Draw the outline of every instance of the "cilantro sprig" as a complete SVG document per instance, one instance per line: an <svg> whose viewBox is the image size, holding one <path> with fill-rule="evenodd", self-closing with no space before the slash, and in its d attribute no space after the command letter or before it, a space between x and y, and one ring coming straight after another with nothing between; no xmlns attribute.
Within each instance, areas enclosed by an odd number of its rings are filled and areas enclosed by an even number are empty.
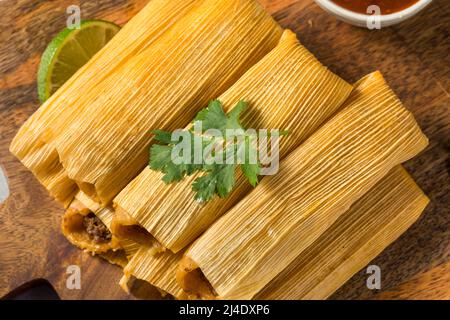
<svg viewBox="0 0 450 320"><path fill-rule="evenodd" d="M259 159L250 156L257 154L255 143L257 139L255 135L247 133L240 122L241 115L247 107L247 102L241 101L226 115L222 103L218 100L212 100L205 109L201 110L194 119L192 128L183 130L177 134L161 130L152 131L159 144L155 144L151 147L149 165L151 169L164 173L162 180L166 183L171 183L180 181L186 177L198 172L203 174L194 180L192 188L195 193L195 199L201 202L209 201L216 195L223 198L230 194L236 183L236 171L240 169L251 185L256 186L258 182L258 176L262 168ZM189 148L181 152L177 149L181 141L188 142ZM231 131L240 133L227 140L227 133ZM176 161L172 159L175 152L184 161ZM217 161L208 161L204 154L208 154L205 150L210 150L209 158ZM208 133L213 129L221 135L212 135ZM201 124L201 131L195 130L197 124ZM198 155L202 154L199 162Z"/></svg>

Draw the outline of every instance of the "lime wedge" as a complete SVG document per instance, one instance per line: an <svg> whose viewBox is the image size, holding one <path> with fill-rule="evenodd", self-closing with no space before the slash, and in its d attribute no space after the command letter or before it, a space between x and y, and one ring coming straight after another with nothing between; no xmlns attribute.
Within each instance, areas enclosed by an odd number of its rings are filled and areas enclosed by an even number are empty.
<svg viewBox="0 0 450 320"><path fill-rule="evenodd" d="M67 28L60 32L49 44L43 54L41 60L38 73L38 89L39 99L44 102L59 88L81 67L107 43L121 28L113 23L101 20L85 20L81 22L80 29L71 29Z"/></svg>

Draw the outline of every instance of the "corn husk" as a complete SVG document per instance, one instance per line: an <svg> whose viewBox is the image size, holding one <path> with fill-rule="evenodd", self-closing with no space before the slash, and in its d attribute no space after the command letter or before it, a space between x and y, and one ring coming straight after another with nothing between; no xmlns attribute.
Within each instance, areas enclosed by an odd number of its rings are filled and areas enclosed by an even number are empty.
<svg viewBox="0 0 450 320"><path fill-rule="evenodd" d="M141 247L142 245L134 241L127 239L120 239L120 243L126 254L128 262L134 256Z"/></svg>
<svg viewBox="0 0 450 320"><path fill-rule="evenodd" d="M416 221L427 205L429 200L402 167L398 166L394 169L360 199L327 230L303 252L284 270L271 281L255 298L276 300L285 299L325 299L330 296L357 272L366 265Z"/></svg>
<svg viewBox="0 0 450 320"><path fill-rule="evenodd" d="M113 74L130 59L150 46L196 5L202 2L194 0L153 0L124 26L120 32L101 50L93 57L34 113L21 128L12 142L10 149L27 168L31 170L38 179L57 200L68 206L79 189L74 181L68 178L67 174L60 162L58 153L53 142L58 134L67 129L70 123L80 118L86 107L90 109L90 99L101 93L98 88L105 79Z"/></svg>
<svg viewBox="0 0 450 320"><path fill-rule="evenodd" d="M276 175L264 178L259 186L204 233L186 252L179 269L188 275L198 274L198 268L219 298L226 299L251 299L329 228L355 202L366 193L394 167L416 155L427 146L428 142L411 114L404 108L378 71L358 82L344 109L335 116L282 162L280 171ZM195 291L196 285L186 290ZM201 276L197 282L204 282Z"/></svg>
<svg viewBox="0 0 450 320"><path fill-rule="evenodd" d="M242 121L247 128L288 130L290 134L286 137L282 137L280 143L280 159L285 156L299 145L333 114L336 112L350 94L353 87L331 72L317 61L311 53L299 43L294 33L286 29L278 46L250 70L236 83L219 98L227 111L231 110L240 99L249 103L249 107L244 113ZM191 185L198 175L194 175L178 183L167 185L161 180L162 174L147 168L113 200L117 211L129 215L134 219L165 247L176 253L189 244L204 231L219 217L247 194L252 189L241 173L237 177L237 183L231 194L224 199L217 197L207 203L201 203L195 200Z"/></svg>
<svg viewBox="0 0 450 320"><path fill-rule="evenodd" d="M104 253L101 253L97 255L111 264L116 265L122 268L125 268L128 262L128 259L126 254L124 250L113 251L111 250Z"/></svg>
<svg viewBox="0 0 450 320"><path fill-rule="evenodd" d="M114 234L110 242L99 243L90 238L82 224L82 218L90 213L94 213L105 225L109 230L113 229L112 223L115 212L111 207L103 207L91 199L84 192L79 191L62 218L62 233L72 244L85 251L98 256L113 264L120 266L124 269L124 275L119 284L127 292L140 299L159 299L167 297L182 297L182 291L175 280L175 273L181 254L177 256L163 249L155 240L151 241L147 240L144 245L128 239L118 239ZM148 265L153 265L154 268L143 269Z"/></svg>
<svg viewBox="0 0 450 320"><path fill-rule="evenodd" d="M177 22L151 45L121 65L92 91L78 93L87 97L78 103L86 103L85 113L72 121L57 137L54 142L60 161L70 179L74 180L82 191L102 205L107 205L113 197L148 164L148 148L152 140L149 131L155 129L172 130L186 126L198 111L206 105L209 100L218 96L276 45L282 33L281 29L259 4L252 0L205 0Z"/></svg>
<svg viewBox="0 0 450 320"><path fill-rule="evenodd" d="M169 251L160 251L158 247L141 246L132 257L124 269L124 276L121 281L121 285L125 290L130 291L128 281L133 277L146 282L157 288L162 292L175 298L181 298L185 297L183 290L178 284L176 280L176 272L182 253L175 254Z"/></svg>
<svg viewBox="0 0 450 320"><path fill-rule="evenodd" d="M323 234L315 241L284 270L267 285L254 298L260 300L273 300L286 299L290 300L305 299L326 299L331 295L358 271L372 260L394 241L415 222L428 204L429 200L409 175L400 165L393 169L365 195L356 202ZM199 297L185 293L174 282L174 271L181 260L182 253L174 254L168 251L161 252L156 255L141 246L141 250L130 262L126 268L128 278L134 276L150 283L157 283L161 290L177 298L205 298L205 293Z"/></svg>

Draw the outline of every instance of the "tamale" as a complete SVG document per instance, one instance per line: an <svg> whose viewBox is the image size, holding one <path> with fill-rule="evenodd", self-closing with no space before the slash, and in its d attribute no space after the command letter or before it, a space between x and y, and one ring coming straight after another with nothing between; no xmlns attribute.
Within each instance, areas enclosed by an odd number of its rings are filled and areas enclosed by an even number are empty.
<svg viewBox="0 0 450 320"><path fill-rule="evenodd" d="M176 22L182 18L191 9L203 1L197 0L151 0L136 16L131 19L111 41L82 67L51 97L33 114L21 128L12 142L10 149L27 168L31 170L38 179L49 191L51 195L66 206L71 202L78 189L74 181L69 179L59 160L58 154L52 142L57 134L63 131L71 122L80 117L85 107L90 108L89 100L97 93L97 85L113 73L128 60L152 44Z"/></svg>
<svg viewBox="0 0 450 320"><path fill-rule="evenodd" d="M113 229L112 224L114 210L109 207L104 208L90 198L82 192L78 192L62 219L62 231L65 237L73 244L79 248L104 259L110 263L124 268L124 277L119 283L126 291L139 298L146 299L160 299L164 297L181 297L183 292L175 280L175 272L181 255L175 256L160 246L156 241L146 238L140 243L126 239L119 239L113 234L110 239L100 241L93 238L84 222L85 217L89 215L95 215L108 230ZM155 267L148 272L149 268L140 268L141 264L144 266L149 264ZM154 273L155 269L159 273Z"/></svg>
<svg viewBox="0 0 450 320"><path fill-rule="evenodd" d="M130 278L133 277L145 281L158 289L162 292L176 298L183 298L185 295L182 289L176 281L176 274L178 263L182 257L182 253L175 254L169 251L159 251L159 247L153 248L146 246L141 246L137 252L133 255L124 269L124 277L121 281L121 285L127 292L127 284Z"/></svg>
<svg viewBox="0 0 450 320"><path fill-rule="evenodd" d="M280 139L279 156L283 158L309 136L342 105L352 90L352 86L328 70L305 48L300 44L292 31L286 30L276 48L252 68L219 98L227 111L231 110L239 100L243 100L249 103L249 107L243 115L242 122L247 128L289 130L289 135ZM251 187L242 174L238 175L236 185L231 194L225 198L216 198L206 203L200 203L194 199L194 193L191 189L191 184L199 175L194 175L178 183L167 185L161 180L162 174L147 168L114 199L114 206L119 214L116 218L130 216L163 245L176 253L189 244L204 231L217 219L250 191ZM123 224L125 229L128 224L117 220L118 225Z"/></svg>
<svg viewBox="0 0 450 320"><path fill-rule="evenodd" d="M82 249L93 254L101 254L112 263L119 264L126 264L126 255L118 238L110 233L114 211L109 208L103 208L93 201L82 192L78 192L75 198L71 203L62 218L62 232L67 239L73 244Z"/></svg>
<svg viewBox="0 0 450 320"><path fill-rule="evenodd" d="M53 141L60 161L69 178L76 182L79 188L90 197L103 205L107 205L113 197L145 167L148 160L148 148L152 141L149 131L155 129L171 130L184 127L207 102L223 92L276 45L283 31L256 1L250 0L205 0L191 10L148 47L121 65L93 90L78 93L86 97L81 101L76 101L73 107L79 108L78 104L87 104L83 112L62 130Z"/></svg>
<svg viewBox="0 0 450 320"><path fill-rule="evenodd" d="M398 166L394 169L361 198L327 230L303 252L284 270L278 275L260 292L256 295L254 299L269 299L273 300L288 299L326 299L331 295L357 272L366 265L416 221L426 206L429 200L402 167Z"/></svg>
<svg viewBox="0 0 450 320"><path fill-rule="evenodd" d="M120 240L111 233L114 210L109 207L103 207L91 199L80 190L63 216L61 226L63 235L73 244L79 248L92 254L97 255L111 263L118 265L123 268L127 265L129 259L137 252L141 245L135 242L126 239ZM99 240L89 227L93 227L101 229L103 233ZM86 219L91 219L95 225L91 226L87 225Z"/></svg>
<svg viewBox="0 0 450 320"><path fill-rule="evenodd" d="M400 165L393 169L365 195L356 202L323 234L260 292L253 298L258 299L326 299L340 287L355 273L367 264L417 220L429 201L405 170ZM174 277L173 273L181 259L182 253L174 254L168 251L155 254L142 247L126 267L127 278L132 276L160 286L160 291L164 288L166 292L177 298L198 298L181 292L179 287L173 282ZM198 289L202 291L201 298L213 298L207 287Z"/></svg>
<svg viewBox="0 0 450 320"><path fill-rule="evenodd" d="M71 243L83 250L100 256L111 263L124 267L139 249L143 244L149 247L157 243L147 237L139 243L125 238L120 239L111 233L113 226L113 218L115 214L114 210L110 207L103 207L91 199L83 192L79 191L62 218L62 233ZM104 228L104 231L111 237L107 239L96 239L89 230L85 220L87 218L94 219L97 223L96 227Z"/></svg>
<svg viewBox="0 0 450 320"><path fill-rule="evenodd" d="M331 119L282 162L280 171L276 175L264 178L258 187L217 221L187 250L179 267L179 282L187 292L195 292L202 282L207 282L220 299L250 299L282 271L362 196L366 193L394 167L418 154L428 143L411 113L406 110L378 71L365 77L358 82L344 109Z"/></svg>

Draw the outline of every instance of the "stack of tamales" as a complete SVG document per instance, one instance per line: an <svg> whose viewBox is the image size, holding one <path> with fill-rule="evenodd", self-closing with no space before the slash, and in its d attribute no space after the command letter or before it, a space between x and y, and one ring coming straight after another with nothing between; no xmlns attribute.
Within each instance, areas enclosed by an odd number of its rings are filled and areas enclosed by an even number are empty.
<svg viewBox="0 0 450 320"><path fill-rule="evenodd" d="M183 299L323 299L328 297L406 230L422 212L429 201L401 165L424 149L428 142L411 114L402 105L379 72L370 73L352 86L327 69L301 44L291 30L284 30L253 0L153 0L96 55L29 118L11 144L11 150L53 195L68 208L62 219L63 233L74 245L124 267L123 287L130 290L133 279L143 280L164 294ZM280 170L274 175L264 177L254 190L241 173L237 173L235 187L229 196L202 203L195 200L191 184L200 175L193 175L178 183L164 184L162 174L147 167L149 147L155 142L150 130L161 129L170 131L188 126L197 113L213 99L221 100L227 113L242 99L250 105L241 118L247 128L288 130L289 135L281 138L279 145Z"/></svg>
<svg viewBox="0 0 450 320"><path fill-rule="evenodd" d="M257 129L272 128L282 128L290 132L289 136L280 140L279 157L283 158L302 143L307 138L326 120L338 110L352 90L351 86L325 68L297 41L295 34L288 30L283 35L278 45L265 57L246 73L219 98L229 111L241 99L249 102L250 106L241 120L249 127ZM227 198L217 198L205 204L196 201L190 185L197 176L193 176L177 184L165 185L161 178L161 174L147 168L126 187L113 201L119 213L124 211L143 227L165 247L174 252L178 252L194 240L218 218L250 191L251 186L240 176L236 187Z"/></svg>
<svg viewBox="0 0 450 320"><path fill-rule="evenodd" d="M207 282L221 298L249 299L255 295L309 246L349 209L353 203L365 194L395 166L409 159L426 147L427 141L411 115L401 104L377 72L366 77L359 82L343 109L281 163L280 172L276 175L264 178L256 189L228 212L211 227L187 250L179 267L180 282L187 291L202 295L196 289L207 286L203 282Z"/></svg>

